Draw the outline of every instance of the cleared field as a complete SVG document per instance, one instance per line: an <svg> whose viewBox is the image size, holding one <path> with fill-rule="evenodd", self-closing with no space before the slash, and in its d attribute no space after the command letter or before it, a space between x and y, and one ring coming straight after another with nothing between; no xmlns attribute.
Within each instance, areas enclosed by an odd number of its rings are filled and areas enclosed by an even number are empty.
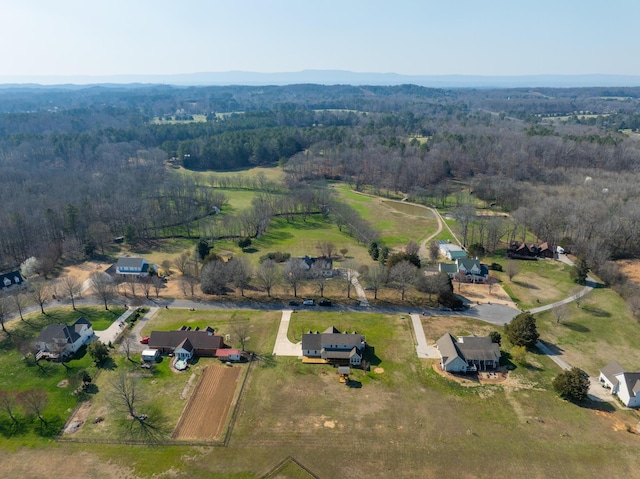
<svg viewBox="0 0 640 479"><path fill-rule="evenodd" d="M171 437L178 440L192 440L211 441L219 439L223 431L235 392L240 371L240 367L232 367L211 365L204 370L189 400Z"/></svg>

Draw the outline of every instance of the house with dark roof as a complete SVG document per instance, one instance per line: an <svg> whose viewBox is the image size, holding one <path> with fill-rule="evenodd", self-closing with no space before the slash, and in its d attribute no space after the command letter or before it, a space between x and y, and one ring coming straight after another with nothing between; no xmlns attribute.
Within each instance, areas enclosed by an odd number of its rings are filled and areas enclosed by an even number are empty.
<svg viewBox="0 0 640 479"><path fill-rule="evenodd" d="M0 289L4 290L12 287L21 285L25 282L19 271L15 271L0 275Z"/></svg>
<svg viewBox="0 0 640 479"><path fill-rule="evenodd" d="M309 275L319 274L326 277L332 277L334 273L333 265L333 261L331 258L323 257L318 257L318 258L307 256L303 256L305 257L300 258L302 268L308 271Z"/></svg>
<svg viewBox="0 0 640 479"><path fill-rule="evenodd" d="M303 361L307 358L311 358L310 362L314 362L313 359L321 359L322 362L339 365L343 365L360 366L366 345L366 341L364 336L356 332L350 333L346 332L342 333L334 327L330 327L322 333L310 331L302 335L302 345Z"/></svg>
<svg viewBox="0 0 640 479"><path fill-rule="evenodd" d="M611 390L611 394L617 396L626 407L640 407L640 372L625 372L621 365L614 361L600 370L599 380L602 386Z"/></svg>
<svg viewBox="0 0 640 479"><path fill-rule="evenodd" d="M190 359L194 356L202 356L215 357L217 350L225 347L222 336L215 335L213 328L208 327L203 330L192 330L189 328L171 331L152 331L149 338L148 347L151 349L156 349L165 355L171 353L180 359L186 360Z"/></svg>
<svg viewBox="0 0 640 479"><path fill-rule="evenodd" d="M482 265L478 259L457 258L454 263L439 263L439 271L447 273L451 279L458 279L464 282L473 283L485 283L489 281L489 271L487 266L483 264Z"/></svg>
<svg viewBox="0 0 640 479"><path fill-rule="evenodd" d="M59 324L48 325L40 334L36 341L36 347L38 351L36 359L54 359L71 356L76 352L84 345L89 343L94 337L94 333L91 323L82 316L71 325Z"/></svg>
<svg viewBox="0 0 640 479"><path fill-rule="evenodd" d="M542 244L513 241L510 244L508 252L508 256L515 259L527 259L548 258L555 258L555 253L554 249L548 242L540 243Z"/></svg>
<svg viewBox="0 0 640 479"><path fill-rule="evenodd" d="M460 372L464 373L489 370L498 367L501 355L498 343L492 343L490 336L463 336L456 339L451 334L447 333L435 342L441 356L441 366L444 371L449 372Z"/></svg>
<svg viewBox="0 0 640 479"><path fill-rule="evenodd" d="M147 261L143 258L121 257L118 261L115 266L117 274L124 276L148 276L149 272L149 265Z"/></svg>

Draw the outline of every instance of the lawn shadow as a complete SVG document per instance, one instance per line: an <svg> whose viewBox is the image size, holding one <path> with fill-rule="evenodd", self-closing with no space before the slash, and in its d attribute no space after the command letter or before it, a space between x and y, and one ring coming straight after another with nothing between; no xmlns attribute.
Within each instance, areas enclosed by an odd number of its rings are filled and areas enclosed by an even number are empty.
<svg viewBox="0 0 640 479"><path fill-rule="evenodd" d="M590 409L591 410L604 412L611 413L616 411L616 407L609 402L605 401L600 401L589 399L584 401L576 404L586 409Z"/></svg>
<svg viewBox="0 0 640 479"><path fill-rule="evenodd" d="M535 290L539 290L540 288L532 284L522 282L514 279L513 282L515 284L523 288Z"/></svg>
<svg viewBox="0 0 640 479"><path fill-rule="evenodd" d="M99 369L110 370L110 371L115 369L118 367L113 358L109 357L102 361L103 362L99 364Z"/></svg>
<svg viewBox="0 0 640 479"><path fill-rule="evenodd" d="M348 379L346 384L348 388L358 389L362 388L362 382L351 379Z"/></svg>
<svg viewBox="0 0 640 479"><path fill-rule="evenodd" d="M584 333L590 332L590 329L582 325L576 323L568 322L563 322L562 325L573 331Z"/></svg>
<svg viewBox="0 0 640 479"><path fill-rule="evenodd" d="M593 316L600 317L611 317L611 313L600 308L590 305L587 304L583 305L581 309L589 313Z"/></svg>
<svg viewBox="0 0 640 479"><path fill-rule="evenodd" d="M375 347L368 345L367 344L364 355L365 360L369 363L370 366L377 366L382 362L380 358L375 354Z"/></svg>

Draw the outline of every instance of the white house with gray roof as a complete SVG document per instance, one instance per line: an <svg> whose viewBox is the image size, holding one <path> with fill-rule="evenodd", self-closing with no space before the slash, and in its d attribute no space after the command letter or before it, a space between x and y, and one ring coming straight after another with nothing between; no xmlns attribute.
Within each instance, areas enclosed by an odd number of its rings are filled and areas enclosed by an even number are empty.
<svg viewBox="0 0 640 479"><path fill-rule="evenodd" d="M498 343L492 343L490 336L463 336L456 339L451 334L447 333L435 342L441 356L441 366L444 371L449 372L460 372L464 373L489 370L498 367L501 355Z"/></svg>
<svg viewBox="0 0 640 479"><path fill-rule="evenodd" d="M116 264L116 270L117 274L125 276L142 276L140 277L148 276L149 272L149 265L147 261L143 258L121 257Z"/></svg>
<svg viewBox="0 0 640 479"><path fill-rule="evenodd" d="M640 407L640 372L625 372L621 365L614 361L601 369L599 379L602 386L611 390L611 394L617 396L626 407Z"/></svg>
<svg viewBox="0 0 640 479"><path fill-rule="evenodd" d="M94 336L94 332L91 323L82 316L70 326L63 324L53 324L46 327L40 334L36 342L36 346L38 350L37 359L44 357L54 359L59 357L70 356L76 352L84 345L90 343Z"/></svg>
<svg viewBox="0 0 640 479"><path fill-rule="evenodd" d="M460 279L464 282L475 283L485 283L489 281L489 271L487 266L483 264L477 259L461 258L457 258L454 263L439 263L439 271L447 273L451 279Z"/></svg>

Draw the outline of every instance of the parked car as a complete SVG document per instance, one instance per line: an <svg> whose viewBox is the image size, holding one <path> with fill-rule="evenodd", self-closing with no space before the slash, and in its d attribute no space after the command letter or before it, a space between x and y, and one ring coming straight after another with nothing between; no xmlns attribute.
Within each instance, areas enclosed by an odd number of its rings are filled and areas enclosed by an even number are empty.
<svg viewBox="0 0 640 479"><path fill-rule="evenodd" d="M147 336L142 338L141 337L140 342L142 344L148 344L149 342L149 337Z"/></svg>
<svg viewBox="0 0 640 479"><path fill-rule="evenodd" d="M308 300L304 300L302 304L305 306L313 306L314 304L314 300L312 299L306 299Z"/></svg>
<svg viewBox="0 0 640 479"><path fill-rule="evenodd" d="M297 301L295 301L291 300L293 301L289 301L288 305L291 306L299 306L299 302Z"/></svg>
<svg viewBox="0 0 640 479"><path fill-rule="evenodd" d="M327 307L332 305L332 302L330 300L326 299L321 299L318 304L321 306L327 306Z"/></svg>
<svg viewBox="0 0 640 479"><path fill-rule="evenodd" d="M372 286L366 286L363 288L365 291L369 291L374 290L374 287Z"/></svg>

